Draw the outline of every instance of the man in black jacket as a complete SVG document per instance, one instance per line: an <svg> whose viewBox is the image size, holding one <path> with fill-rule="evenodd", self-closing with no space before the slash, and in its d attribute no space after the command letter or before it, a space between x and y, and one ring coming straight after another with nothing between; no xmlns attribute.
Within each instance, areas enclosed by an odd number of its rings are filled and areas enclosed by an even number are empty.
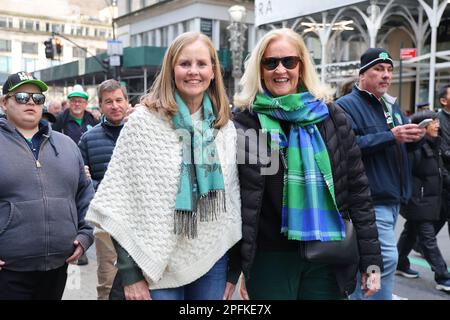
<svg viewBox="0 0 450 320"><path fill-rule="evenodd" d="M111 158L116 142L123 127L123 122L129 107L126 89L119 84L116 80L111 79L105 81L98 86L98 97L103 116L100 124L96 125L93 129L83 134L79 143L79 147L81 151L87 171L93 182L96 191L104 176ZM99 300L104 300L108 299L112 284L117 270L114 264L117 258L110 236L101 229L95 228L95 239L98 269L97 268L98 282L97 291Z"/></svg>
<svg viewBox="0 0 450 320"><path fill-rule="evenodd" d="M89 96L80 85L75 85L73 91L68 95L69 103L69 108L60 114L57 119L56 123L52 126L54 130L69 136L77 145L82 134L98 124L98 121L88 112L86 110L88 103Z"/></svg>

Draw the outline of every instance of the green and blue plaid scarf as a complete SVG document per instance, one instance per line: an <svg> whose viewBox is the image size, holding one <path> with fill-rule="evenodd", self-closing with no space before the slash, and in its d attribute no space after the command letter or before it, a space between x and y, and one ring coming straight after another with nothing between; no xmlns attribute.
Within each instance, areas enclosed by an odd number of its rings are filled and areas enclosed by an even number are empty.
<svg viewBox="0 0 450 320"><path fill-rule="evenodd" d="M176 100L178 108L178 113L171 119L182 141L182 160L178 193L176 198L174 230L175 234L181 234L191 238L197 237L197 215L200 214L200 221L208 221L216 219L218 213L225 211L225 202L224 181L221 167L214 141L214 130L213 126L216 118L213 109L211 101L208 95L204 94L202 107L203 117L200 128L194 127L189 109L181 98L176 92Z"/></svg>
<svg viewBox="0 0 450 320"><path fill-rule="evenodd" d="M287 170L285 170L283 194L282 221L281 232L291 240L308 241L316 240L327 241L343 240L345 236L345 227L336 205L331 165L327 150L316 124L326 119L329 115L327 105L313 96L308 92L273 98L266 95L257 95L253 104L253 109L258 115L263 130L271 133L270 146L274 151L281 146L282 157L287 158ZM288 140L280 125L279 120L287 121L292 123Z"/></svg>

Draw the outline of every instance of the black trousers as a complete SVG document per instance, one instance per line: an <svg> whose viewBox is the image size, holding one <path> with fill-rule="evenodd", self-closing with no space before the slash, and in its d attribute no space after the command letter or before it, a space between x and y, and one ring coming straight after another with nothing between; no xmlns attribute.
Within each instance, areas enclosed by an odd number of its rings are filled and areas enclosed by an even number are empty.
<svg viewBox="0 0 450 320"><path fill-rule="evenodd" d="M447 223L449 236L450 236L450 218L446 218L448 219L443 219L439 220L434 223L435 233L437 235L443 227L447 221Z"/></svg>
<svg viewBox="0 0 450 320"><path fill-rule="evenodd" d="M404 229L401 234L397 244L398 252L399 256L398 261L398 269L407 269L411 266L408 257L418 237L419 243L425 258L435 273L435 280L446 279L447 277L447 266L438 247L435 234L434 221L419 221L407 220L404 225Z"/></svg>
<svg viewBox="0 0 450 320"><path fill-rule="evenodd" d="M0 270L0 300L61 300L65 288L67 277L67 270L68 266L66 263L64 266L50 271L40 271L22 272L12 271L4 269Z"/></svg>

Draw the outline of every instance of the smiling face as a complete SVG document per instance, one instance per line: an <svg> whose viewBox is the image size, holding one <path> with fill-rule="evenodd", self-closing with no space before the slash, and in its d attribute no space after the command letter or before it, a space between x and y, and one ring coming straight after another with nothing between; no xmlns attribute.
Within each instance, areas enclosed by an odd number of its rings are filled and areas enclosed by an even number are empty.
<svg viewBox="0 0 450 320"><path fill-rule="evenodd" d="M298 87L301 64L301 62L299 62L294 69L287 69L281 62L274 70L268 70L261 66L261 71L262 79L266 89L275 97L283 96L290 94L297 93ZM263 59L272 58L280 58L292 56L296 57L300 55L294 45L285 38L281 38L271 41L264 52Z"/></svg>
<svg viewBox="0 0 450 320"><path fill-rule="evenodd" d="M204 93L205 93L214 77L213 66L211 56L208 48L202 40L198 40L185 46L181 51L174 65L174 75L176 87L181 97L190 109L199 107L202 101ZM196 110L191 110L192 112Z"/></svg>
<svg viewBox="0 0 450 320"><path fill-rule="evenodd" d="M392 78L393 68L391 64L387 63L380 63L370 68L360 75L359 81L359 85L362 90L365 90L375 95L379 99L387 92L391 83Z"/></svg>
<svg viewBox="0 0 450 320"><path fill-rule="evenodd" d="M123 120L126 115L126 112L128 108L128 102L127 97L125 97L121 89L117 89L113 91L105 91L102 93L101 106L102 111L106 119L111 123L115 125L119 125Z"/></svg>
<svg viewBox="0 0 450 320"><path fill-rule="evenodd" d="M33 130L37 128L42 115L43 108L43 104L37 105L31 97L26 104L20 104L16 102L14 95L16 93L22 92L31 93L41 93L41 91L36 85L30 84L25 84L20 86L13 91L7 94L4 99L4 106L8 121L12 123L17 129Z"/></svg>

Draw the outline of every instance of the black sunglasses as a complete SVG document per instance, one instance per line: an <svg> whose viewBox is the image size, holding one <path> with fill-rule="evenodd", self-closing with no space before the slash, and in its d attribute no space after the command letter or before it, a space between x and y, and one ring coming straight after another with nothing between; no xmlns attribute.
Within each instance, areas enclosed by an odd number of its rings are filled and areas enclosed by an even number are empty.
<svg viewBox="0 0 450 320"><path fill-rule="evenodd" d="M270 57L264 58L261 61L262 66L267 70L272 71L270 70L275 70L278 66L280 62L287 69L294 69L298 64L300 60L301 59L297 56L288 56L279 58L274 57Z"/></svg>
<svg viewBox="0 0 450 320"><path fill-rule="evenodd" d="M45 103L45 95L41 93L32 93L22 92L18 92L8 96L9 97L15 96L14 97L16 102L20 104L27 104L31 98L36 105L41 105Z"/></svg>

